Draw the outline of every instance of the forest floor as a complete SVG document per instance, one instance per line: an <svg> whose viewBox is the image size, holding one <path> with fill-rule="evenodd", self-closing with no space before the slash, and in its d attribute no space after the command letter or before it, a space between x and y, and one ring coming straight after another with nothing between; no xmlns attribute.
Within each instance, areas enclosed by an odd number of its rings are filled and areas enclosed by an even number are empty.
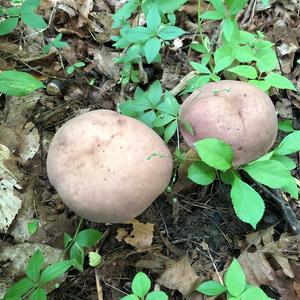
<svg viewBox="0 0 300 300"><path fill-rule="evenodd" d="M116 104L132 95L133 87L123 89L119 83L120 69L112 60L118 53L109 37L118 33L111 28L116 1L108 0L61 0L57 1L46 0L41 2L39 13L49 25L48 29L38 34L22 24L11 34L0 37L0 70L16 69L28 72L47 83L47 88L21 98L0 96L0 143L8 147L12 155L6 165L18 180L19 188L10 194L0 191L0 223L3 210L14 215L15 208L5 207L1 200L7 197L16 204L20 198L22 205L0 236L0 300L8 286L24 276L28 259L38 247L42 247L48 263L55 262L63 247L64 233L73 234L80 219L64 205L48 180L46 170L46 159L48 146L56 130L69 119L83 112L96 109L116 109ZM130 285L135 274L139 271L145 272L156 286L167 292L171 299L206 299L202 294L193 292L197 283L212 278L217 278L230 263L233 257L238 257L249 282L262 287L271 298L287 300L300 299L300 239L294 236L280 207L268 194L260 191L266 203L266 214L255 231L235 216L229 196L229 189L220 183L216 183L206 188L191 184L175 193L177 202L171 205L167 195L162 195L136 220L126 224L105 225L84 221L82 228L89 227L103 231L103 237L95 248L102 257L102 264L95 268L89 267L87 258L83 273L72 269L63 279L59 287L48 295L48 299L99 299L102 290L103 299L119 299L130 292ZM287 77L300 89L300 65L295 62L299 59L300 27L300 3L295 0L272 0L269 7L262 7L257 0L251 0L239 17L239 26L251 32L262 31L275 46L280 65L280 72ZM197 26L197 1L189 0L177 14L178 26L191 33L182 37L181 47L170 47L164 56L163 68L160 64L147 65L145 69L150 83L159 79L164 88L171 90L192 70L189 60L197 61L197 53L189 50L189 45ZM300 93L273 90L271 96L280 118L293 120L294 128L300 130ZM46 54L40 49L60 32L68 46L60 49L53 48ZM218 22L203 22L203 34L213 37L218 35ZM291 206L296 216L300 219L300 205L282 193L283 198ZM26 225L34 219L39 221L39 230L30 236ZM80 61L86 65L70 75L66 73L66 67ZM298 167L292 174L299 179L299 155L294 155ZM2 5L9 5L9 1L2 1ZM0 151L0 169L3 164Z"/></svg>

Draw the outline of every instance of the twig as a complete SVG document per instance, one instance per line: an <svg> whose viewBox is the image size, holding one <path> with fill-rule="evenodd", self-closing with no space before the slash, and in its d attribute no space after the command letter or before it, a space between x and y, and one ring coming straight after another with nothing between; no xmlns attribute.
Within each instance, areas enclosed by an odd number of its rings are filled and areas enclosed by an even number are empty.
<svg viewBox="0 0 300 300"><path fill-rule="evenodd" d="M276 202L280 207L285 218L292 231L297 235L300 235L300 224L294 212L288 203L284 200L282 196L278 190L270 190L261 184L257 182L254 182L261 190L271 198L276 201ZM249 176L246 177L249 178Z"/></svg>
<svg viewBox="0 0 300 300"><path fill-rule="evenodd" d="M100 277L97 270L95 270L95 278L96 282L97 294L98 300L103 300L103 292L102 287L100 281Z"/></svg>

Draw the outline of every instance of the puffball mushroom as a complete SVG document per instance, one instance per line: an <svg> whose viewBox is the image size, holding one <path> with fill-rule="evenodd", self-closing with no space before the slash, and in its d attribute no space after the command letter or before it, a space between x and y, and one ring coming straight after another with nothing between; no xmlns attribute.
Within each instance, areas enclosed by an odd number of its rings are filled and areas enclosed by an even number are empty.
<svg viewBox="0 0 300 300"><path fill-rule="evenodd" d="M126 221L139 215L163 192L168 185L172 174L172 156L164 142L153 130L137 120L105 109L85 113L70 120L57 131L50 145L47 160L47 169L49 180L67 206L77 214L91 221L100 222L116 223Z"/></svg>
<svg viewBox="0 0 300 300"><path fill-rule="evenodd" d="M234 159L233 164L236 166L247 163L266 153L272 146L275 140L278 128L276 113L274 106L268 95L258 88L248 83L230 80L223 80L223 81L206 84L191 94L184 102L180 110L180 118L190 123L194 131L194 135L190 134L182 125L180 130L185 140L190 147L194 148L193 144L197 141L202 139L211 137L220 139L229 144L233 147L234 155Z"/></svg>

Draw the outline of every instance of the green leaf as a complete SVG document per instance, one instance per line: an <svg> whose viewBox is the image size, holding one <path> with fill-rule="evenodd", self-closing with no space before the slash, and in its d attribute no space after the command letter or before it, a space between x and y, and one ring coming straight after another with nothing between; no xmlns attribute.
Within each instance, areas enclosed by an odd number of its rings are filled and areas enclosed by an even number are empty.
<svg viewBox="0 0 300 300"><path fill-rule="evenodd" d="M42 0L28 0L24 1L22 6L21 9L22 12L31 11L35 10L36 9L37 9L40 4L40 1Z"/></svg>
<svg viewBox="0 0 300 300"><path fill-rule="evenodd" d="M27 223L27 229L29 234L32 235L37 232L39 224L39 221L37 219L33 219L33 220Z"/></svg>
<svg viewBox="0 0 300 300"><path fill-rule="evenodd" d="M207 138L196 142L194 145L201 159L208 165L218 170L224 171L232 167L233 153L232 147L221 140L214 138Z"/></svg>
<svg viewBox="0 0 300 300"><path fill-rule="evenodd" d="M100 254L99 256L99 253L91 251L90 253L89 251L89 265L93 267L95 267L99 265L100 265L102 258Z"/></svg>
<svg viewBox="0 0 300 300"><path fill-rule="evenodd" d="M204 12L200 17L203 19L214 20L221 20L225 18L226 17L225 12L226 11L208 11Z"/></svg>
<svg viewBox="0 0 300 300"><path fill-rule="evenodd" d="M153 123L156 119L157 117L155 112L153 111L155 110L150 110L152 111L149 111L140 116L139 119L141 121L151 128L153 128Z"/></svg>
<svg viewBox="0 0 300 300"><path fill-rule="evenodd" d="M195 134L192 126L188 121L184 120L180 120L180 121L183 125L185 130L189 133L194 136Z"/></svg>
<svg viewBox="0 0 300 300"><path fill-rule="evenodd" d="M74 65L73 66L77 68L81 68L85 66L85 63L83 62L79 62L81 61L74 63Z"/></svg>
<svg viewBox="0 0 300 300"><path fill-rule="evenodd" d="M263 290L257 287L249 287L243 292L240 299L243 300L252 300L256 299L263 300L270 300L270 299L263 291Z"/></svg>
<svg viewBox="0 0 300 300"><path fill-rule="evenodd" d="M163 27L159 32L158 36L164 40L171 40L176 38L184 34L185 32L185 31L178 27L174 26L165 26L167 27Z"/></svg>
<svg viewBox="0 0 300 300"><path fill-rule="evenodd" d="M164 135L164 139L167 144L169 141L176 132L177 130L178 124L177 120L174 120L173 122L169 124L165 130Z"/></svg>
<svg viewBox="0 0 300 300"><path fill-rule="evenodd" d="M83 248L82 248L76 243L74 243L71 248L70 251L70 259L74 261L74 266L81 272L83 271L84 255L84 253Z"/></svg>
<svg viewBox="0 0 300 300"><path fill-rule="evenodd" d="M174 11L178 10L181 6L187 2L187 0L174 0L170 1L162 0L155 0L155 2L162 11L164 13L174 12Z"/></svg>
<svg viewBox="0 0 300 300"><path fill-rule="evenodd" d="M195 42L191 44L191 48L196 51L202 53L208 53L208 52L205 46L201 44L197 43L195 43Z"/></svg>
<svg viewBox="0 0 300 300"><path fill-rule="evenodd" d="M8 18L0 22L0 36L5 35L13 31L16 27L19 19L16 17L12 17L14 18Z"/></svg>
<svg viewBox="0 0 300 300"><path fill-rule="evenodd" d="M161 291L153 291L148 294L147 293L146 300L168 300L168 296L165 292Z"/></svg>
<svg viewBox="0 0 300 300"><path fill-rule="evenodd" d="M246 278L244 273L238 261L234 258L231 264L225 274L224 279L225 284L227 289L230 294L234 296L238 296L245 290L246 286Z"/></svg>
<svg viewBox="0 0 300 300"><path fill-rule="evenodd" d="M268 91L271 86L270 84L263 80L250 80L247 82L259 88L264 91Z"/></svg>
<svg viewBox="0 0 300 300"><path fill-rule="evenodd" d="M75 70L75 68L73 65L68 67L67 68L66 70L67 74L71 75Z"/></svg>
<svg viewBox="0 0 300 300"><path fill-rule="evenodd" d="M283 164L275 160L266 160L262 161L257 161L248 165L243 168L253 179L269 187L274 188L281 188L286 185L290 183L292 177L290 173Z"/></svg>
<svg viewBox="0 0 300 300"><path fill-rule="evenodd" d="M197 291L202 293L208 296L216 296L221 294L226 291L226 289L223 285L218 282L212 280L201 283L196 289Z"/></svg>
<svg viewBox="0 0 300 300"><path fill-rule="evenodd" d="M234 50L233 52L234 56L239 62L243 63L247 63L255 60L254 51L250 46L246 45L242 46L237 46L232 50Z"/></svg>
<svg viewBox="0 0 300 300"><path fill-rule="evenodd" d="M162 94L162 88L159 80L156 80L150 87L148 91L148 98L150 102L153 107L153 108L157 108L156 107L160 101Z"/></svg>
<svg viewBox="0 0 300 300"><path fill-rule="evenodd" d="M40 282L41 285L46 284L46 283L58 278L64 274L73 264L73 261L71 260L64 260L66 261L62 261L52 264L49 266L44 270L43 271L41 275Z"/></svg>
<svg viewBox="0 0 300 300"><path fill-rule="evenodd" d="M84 247L91 247L95 245L101 238L102 237L102 233L97 230L93 229L86 229L81 231L80 231L76 237L75 240L79 246Z"/></svg>
<svg viewBox="0 0 300 300"><path fill-rule="evenodd" d="M21 18L24 23L28 26L34 29L38 29L39 30L47 28L48 25L47 24L42 17L31 12L32 13L21 13Z"/></svg>
<svg viewBox="0 0 300 300"><path fill-rule="evenodd" d="M298 199L299 191L297 183L295 179L296 178L292 178L295 180L293 180L287 185L282 188L283 190L284 191L289 193L294 199Z"/></svg>
<svg viewBox="0 0 300 300"><path fill-rule="evenodd" d="M230 169L224 172L220 172L220 174L219 172L220 178L224 184L232 185L234 180L234 174L232 169Z"/></svg>
<svg viewBox="0 0 300 300"><path fill-rule="evenodd" d="M210 0L211 3L215 9L215 10L219 11L223 11L224 13L225 9L223 2L220 0Z"/></svg>
<svg viewBox="0 0 300 300"><path fill-rule="evenodd" d="M124 297L121 298L121 300L139 300L141 299L137 296L133 294L129 294L131 295L128 295Z"/></svg>
<svg viewBox="0 0 300 300"><path fill-rule="evenodd" d="M145 53L146 59L148 64L152 63L154 59L155 59L158 54L160 50L161 44L161 40L155 37L153 37L145 43Z"/></svg>
<svg viewBox="0 0 300 300"><path fill-rule="evenodd" d="M165 91L164 99L162 103L157 106L157 108L160 112L168 114L173 116L176 117L178 116L178 111L179 113L180 106L176 99L169 91Z"/></svg>
<svg viewBox="0 0 300 300"><path fill-rule="evenodd" d="M280 120L278 125L280 130L284 132L292 132L294 131L293 126L292 120L288 119L284 120Z"/></svg>
<svg viewBox="0 0 300 300"><path fill-rule="evenodd" d="M191 165L188 169L188 178L194 182L200 185L208 185L210 184L215 180L216 176L216 172L214 168L212 168L203 162L199 161L201 162L196 162Z"/></svg>
<svg viewBox="0 0 300 300"><path fill-rule="evenodd" d="M172 121L176 119L175 117L164 113L161 114L160 113L154 121L153 124L154 127L162 127L168 124Z"/></svg>
<svg viewBox="0 0 300 300"><path fill-rule="evenodd" d="M26 273L28 277L29 278L36 283L37 283L40 277L40 273L44 262L44 258L42 253L40 250L36 250L35 252L29 261L27 266Z"/></svg>
<svg viewBox="0 0 300 300"><path fill-rule="evenodd" d="M292 169L296 168L296 166L295 162L290 158L286 156L282 155L273 155L271 158L271 159L279 162L283 164L287 170L294 170Z"/></svg>
<svg viewBox="0 0 300 300"><path fill-rule="evenodd" d="M244 7L247 4L248 0L233 0L233 1L230 7L230 15L235 15L241 11Z"/></svg>
<svg viewBox="0 0 300 300"><path fill-rule="evenodd" d="M27 95L31 93L35 90L39 88L43 88L45 87L42 82L41 82L31 75L27 73L23 72L15 71L4 71L0 72L0 92L10 96L18 96L18 97Z"/></svg>
<svg viewBox="0 0 300 300"><path fill-rule="evenodd" d="M146 274L142 272L138 272L135 276L132 283L131 287L134 294L141 298L144 298L149 291L151 286L151 282L147 275Z"/></svg>
<svg viewBox="0 0 300 300"><path fill-rule="evenodd" d="M231 197L233 204L235 212L241 221L251 224L254 229L255 229L258 222L262 219L264 212L265 207L264 202L260 195L250 186L244 182L238 177L234 176L231 192Z"/></svg>
<svg viewBox="0 0 300 300"><path fill-rule="evenodd" d="M65 233L64 234L64 248L65 250L68 246L73 240L73 239L69 234Z"/></svg>
<svg viewBox="0 0 300 300"><path fill-rule="evenodd" d="M38 287L30 296L28 299L29 300L47 300L47 296L46 292L44 288Z"/></svg>
<svg viewBox="0 0 300 300"><path fill-rule="evenodd" d="M251 66L241 65L239 66L238 66L228 69L228 71L232 72L240 76L242 76L251 79L257 78L257 72L255 68Z"/></svg>
<svg viewBox="0 0 300 300"><path fill-rule="evenodd" d="M10 287L6 293L4 297L4 300L14 300L19 299L29 291L33 288L34 288L35 284L33 281L28 278L25 278L17 282Z"/></svg>
<svg viewBox="0 0 300 300"><path fill-rule="evenodd" d="M290 80L283 76L279 74L272 72L271 72L264 78L266 82L267 82L272 86L281 89L290 89L296 91L296 89L292 82Z"/></svg>
<svg viewBox="0 0 300 300"><path fill-rule="evenodd" d="M230 41L236 28L236 26L235 21L230 18L225 18L223 22L223 32L224 36L228 42L229 41Z"/></svg>
<svg viewBox="0 0 300 300"><path fill-rule="evenodd" d="M300 151L300 131L293 131L295 132L291 133L284 138L279 145L274 151L274 154L279 155L287 155Z"/></svg>
<svg viewBox="0 0 300 300"><path fill-rule="evenodd" d="M205 65L191 61L190 63L193 68L200 74L211 74L211 72Z"/></svg>
<svg viewBox="0 0 300 300"><path fill-rule="evenodd" d="M258 53L255 55L257 59L257 61L256 65L259 70L261 73L266 72L272 71L273 70L277 67L278 63L277 57L275 52L271 49L266 49L260 52L262 52L263 53Z"/></svg>
<svg viewBox="0 0 300 300"><path fill-rule="evenodd" d="M127 32L126 38L131 42L135 43L138 42L144 42L148 40L153 37L153 34L149 28L138 26L139 27L130 28Z"/></svg>
<svg viewBox="0 0 300 300"><path fill-rule="evenodd" d="M146 19L147 27L155 34L158 30L161 23L161 19L159 11L157 6L156 5L152 5L148 12Z"/></svg>

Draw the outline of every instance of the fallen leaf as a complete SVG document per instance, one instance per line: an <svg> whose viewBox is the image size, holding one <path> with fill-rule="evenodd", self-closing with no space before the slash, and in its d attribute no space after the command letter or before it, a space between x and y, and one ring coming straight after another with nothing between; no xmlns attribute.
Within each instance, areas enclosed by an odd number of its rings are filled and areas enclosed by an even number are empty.
<svg viewBox="0 0 300 300"><path fill-rule="evenodd" d="M173 266L164 271L160 277L157 281L160 284L170 289L177 290L183 295L185 296L189 294L194 290L199 278L192 267L187 257L183 257L180 261L176 262Z"/></svg>
<svg viewBox="0 0 300 300"><path fill-rule="evenodd" d="M144 224L139 222L139 221L135 219L126 223L126 224L130 224L134 225L132 231L125 236L125 231L119 228L117 238L120 242L120 239L125 241L128 245L129 244L139 250L143 250L148 248L152 245L153 239L154 224L148 223Z"/></svg>

